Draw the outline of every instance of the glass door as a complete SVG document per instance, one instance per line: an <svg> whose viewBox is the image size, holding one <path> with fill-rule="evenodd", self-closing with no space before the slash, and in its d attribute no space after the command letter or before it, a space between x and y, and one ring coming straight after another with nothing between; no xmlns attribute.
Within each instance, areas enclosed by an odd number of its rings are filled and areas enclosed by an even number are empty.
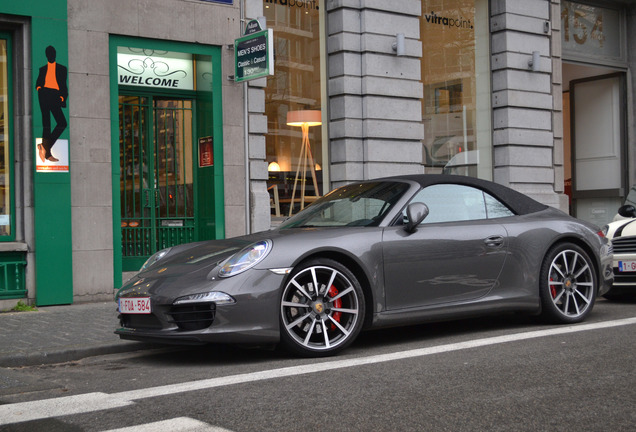
<svg viewBox="0 0 636 432"><path fill-rule="evenodd" d="M623 143L624 115L621 108L626 105L623 99L625 92L623 81L623 73L570 81L571 97L571 105L573 174L572 191L574 216L601 226L612 221L625 195L625 168Z"/></svg>
<svg viewBox="0 0 636 432"><path fill-rule="evenodd" d="M137 270L150 255L161 249L195 240L195 208L193 146L193 101L188 99L132 95L119 95L120 133L120 183L123 271Z"/></svg>

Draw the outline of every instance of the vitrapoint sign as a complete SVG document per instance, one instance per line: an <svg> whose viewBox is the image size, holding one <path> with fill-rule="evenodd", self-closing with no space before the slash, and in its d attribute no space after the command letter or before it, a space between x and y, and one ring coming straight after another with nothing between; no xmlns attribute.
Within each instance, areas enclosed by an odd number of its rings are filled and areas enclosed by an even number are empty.
<svg viewBox="0 0 636 432"><path fill-rule="evenodd" d="M117 47L118 81L119 85L124 85L151 88L164 88L184 90L194 90L193 72L193 59L191 54L165 51L161 51L137 48Z"/></svg>

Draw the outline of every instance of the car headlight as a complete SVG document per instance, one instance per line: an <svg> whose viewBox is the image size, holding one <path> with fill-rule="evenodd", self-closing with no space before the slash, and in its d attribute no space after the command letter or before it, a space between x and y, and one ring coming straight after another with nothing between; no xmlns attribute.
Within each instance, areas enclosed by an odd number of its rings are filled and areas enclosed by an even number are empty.
<svg viewBox="0 0 636 432"><path fill-rule="evenodd" d="M139 271L142 271L150 267L160 260L166 255L167 255L171 248L168 248L161 250L152 255L142 266Z"/></svg>
<svg viewBox="0 0 636 432"><path fill-rule="evenodd" d="M230 277L241 273L256 265L259 262L265 258L271 249L271 240L264 240L251 244L233 255L222 264L219 274L220 277Z"/></svg>
<svg viewBox="0 0 636 432"><path fill-rule="evenodd" d="M212 303L212 302L218 305L227 304L231 304L236 303L236 300L231 296L225 293L217 291L195 294L194 294L177 298L173 303L173 305L181 305L195 303L203 303L207 302Z"/></svg>
<svg viewBox="0 0 636 432"><path fill-rule="evenodd" d="M602 229L601 228L601 232L605 238L607 235L609 231L609 225L604 225Z"/></svg>

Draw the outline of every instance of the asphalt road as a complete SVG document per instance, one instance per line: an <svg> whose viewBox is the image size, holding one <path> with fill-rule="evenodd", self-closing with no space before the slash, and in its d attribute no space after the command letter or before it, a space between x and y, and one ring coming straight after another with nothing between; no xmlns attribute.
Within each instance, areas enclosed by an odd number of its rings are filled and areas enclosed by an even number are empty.
<svg viewBox="0 0 636 432"><path fill-rule="evenodd" d="M94 357L75 362L35 367L0 369L5 390L0 395L0 431L112 431L177 430L218 431L303 431L307 430L362 431L595 431L631 431L636 430L636 303L615 303L599 300L589 320L578 326L545 326L528 317L512 315L367 332L353 346L338 357L323 359L299 359L278 351L252 350L223 346L199 348L170 348L131 354Z"/></svg>

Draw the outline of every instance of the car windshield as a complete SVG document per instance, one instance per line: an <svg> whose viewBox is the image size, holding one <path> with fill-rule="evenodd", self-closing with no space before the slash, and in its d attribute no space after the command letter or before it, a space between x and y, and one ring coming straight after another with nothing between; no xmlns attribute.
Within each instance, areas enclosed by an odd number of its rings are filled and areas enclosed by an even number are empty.
<svg viewBox="0 0 636 432"><path fill-rule="evenodd" d="M344 186L334 190L280 225L280 229L308 227L368 226L377 226L392 207L409 188L409 184L397 182L366 182Z"/></svg>

